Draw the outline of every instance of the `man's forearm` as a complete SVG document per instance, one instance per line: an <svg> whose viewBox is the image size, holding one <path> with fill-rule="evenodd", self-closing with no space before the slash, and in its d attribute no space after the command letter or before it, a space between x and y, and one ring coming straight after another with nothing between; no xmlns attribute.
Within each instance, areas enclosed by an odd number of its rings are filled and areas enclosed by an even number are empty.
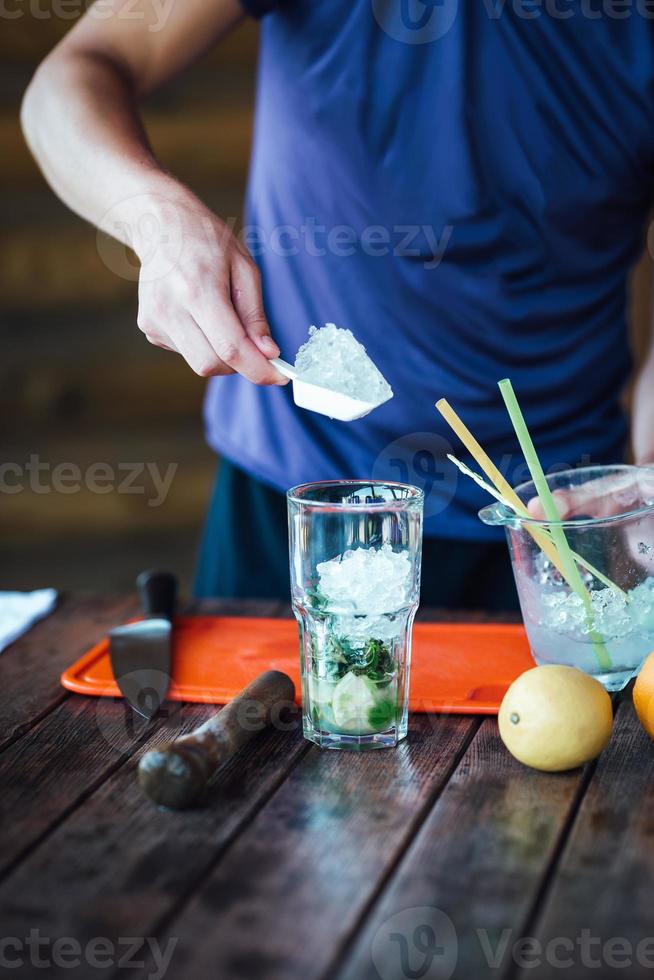
<svg viewBox="0 0 654 980"><path fill-rule="evenodd" d="M67 52L65 56L54 55L42 65L26 92L22 107L21 120L27 141L44 174L54 190L66 204L83 217L124 242L134 246L134 229L143 210L151 206L148 201L187 193L178 183L164 173L153 156L139 118L130 84L118 65L105 58Z"/></svg>

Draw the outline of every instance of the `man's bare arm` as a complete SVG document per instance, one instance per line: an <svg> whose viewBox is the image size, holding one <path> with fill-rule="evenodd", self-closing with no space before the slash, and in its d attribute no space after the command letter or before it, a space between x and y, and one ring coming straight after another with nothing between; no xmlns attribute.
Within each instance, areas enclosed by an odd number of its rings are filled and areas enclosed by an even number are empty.
<svg viewBox="0 0 654 980"><path fill-rule="evenodd" d="M263 311L258 269L225 224L188 189L162 169L152 153L137 111L138 101L194 61L238 23L243 16L238 0L169 0L159 9L149 0L129 5L129 17L123 9L128 0L112 0L92 8L43 62L25 94L21 117L26 140L52 187L70 208L133 248L142 262L139 286L139 326L151 342L180 353L199 375L239 372L256 383L286 383L268 361L280 352L272 337ZM153 248L153 227L159 244Z"/></svg>

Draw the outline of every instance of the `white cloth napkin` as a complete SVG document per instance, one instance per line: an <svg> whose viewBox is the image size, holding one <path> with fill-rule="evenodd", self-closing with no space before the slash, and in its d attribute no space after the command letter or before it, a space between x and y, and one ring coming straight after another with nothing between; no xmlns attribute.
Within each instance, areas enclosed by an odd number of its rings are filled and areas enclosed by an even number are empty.
<svg viewBox="0 0 654 980"><path fill-rule="evenodd" d="M28 592L0 592L0 653L30 628L37 621L51 612L56 604L57 590L50 588Z"/></svg>

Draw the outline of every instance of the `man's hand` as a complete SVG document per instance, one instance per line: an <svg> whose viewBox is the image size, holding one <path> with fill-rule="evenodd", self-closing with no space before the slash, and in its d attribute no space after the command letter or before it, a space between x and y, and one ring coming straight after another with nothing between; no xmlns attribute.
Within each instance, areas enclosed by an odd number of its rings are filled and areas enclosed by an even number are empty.
<svg viewBox="0 0 654 980"><path fill-rule="evenodd" d="M561 520L572 520L583 517L606 518L642 508L650 501L654 500L654 468L638 472L629 470L586 482L568 490L555 490L552 494ZM528 509L531 516L538 520L545 520L545 515L539 498L535 497L528 501Z"/></svg>
<svg viewBox="0 0 654 980"><path fill-rule="evenodd" d="M268 361L281 353L272 337L263 309L259 270L228 226L191 194L180 191L178 185L174 199L153 197L147 223L140 214L129 223L133 226L132 244L141 261L138 325L151 343L179 353L196 373L204 377L237 372L257 384L286 384L287 380ZM139 227L147 231L146 235L139 235Z"/></svg>
<svg viewBox="0 0 654 980"><path fill-rule="evenodd" d="M640 508L648 501L654 500L654 350L649 356L639 374L634 393L632 412L632 445L635 464L639 466L652 466L651 470L635 475L629 472L592 481L567 491L555 490L553 495L561 520L567 520L582 516L601 518L613 516ZM538 497L534 497L528 503L528 511L536 520L544 520L545 516Z"/></svg>
<svg viewBox="0 0 654 980"><path fill-rule="evenodd" d="M643 509L654 502L654 467L635 471L630 469L590 481L568 490L554 490L553 495L561 520L571 520L583 518L609 518ZM624 552L618 544L618 539L613 537L611 546L607 546L604 561L620 563L625 555L630 554L634 565L646 570L649 575L654 571L654 513L650 510L639 517L628 521L623 525ZM528 502L528 511L537 520L544 520L545 516L539 498L535 497ZM600 564L601 569L614 579L615 571ZM584 552L583 547L577 545L577 550Z"/></svg>

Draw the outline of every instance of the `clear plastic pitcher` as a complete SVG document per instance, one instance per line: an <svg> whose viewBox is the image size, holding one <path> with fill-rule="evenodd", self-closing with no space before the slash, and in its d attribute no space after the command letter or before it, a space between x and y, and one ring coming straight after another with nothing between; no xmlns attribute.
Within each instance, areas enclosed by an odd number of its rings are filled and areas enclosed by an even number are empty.
<svg viewBox="0 0 654 980"><path fill-rule="evenodd" d="M553 663L571 665L597 677L610 692L622 689L654 647L654 468L621 465L564 470L547 478L563 520L556 523L519 516L503 503L494 503L478 513L484 523L505 528L524 622L536 664ZM551 535L552 528L562 528L580 574L581 590L572 588L561 569L544 553L539 543ZM515 491L525 505L537 495L533 482L520 485Z"/></svg>

